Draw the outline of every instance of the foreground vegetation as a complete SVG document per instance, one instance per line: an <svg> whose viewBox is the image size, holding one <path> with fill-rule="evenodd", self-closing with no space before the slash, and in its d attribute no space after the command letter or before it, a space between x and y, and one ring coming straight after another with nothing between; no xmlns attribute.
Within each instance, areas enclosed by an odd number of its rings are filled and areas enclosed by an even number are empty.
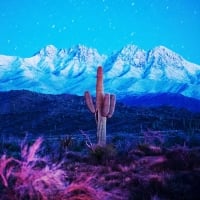
<svg viewBox="0 0 200 200"><path fill-rule="evenodd" d="M80 134L79 139L68 136L56 140L55 138L38 138L34 140L27 138L18 141L13 139L1 142L0 151L1 155L0 162L0 186L1 200L35 200L39 199L44 200L54 199L83 200L102 200L163 199L183 199L192 200L199 199L200 193L199 189L200 179L200 141L198 135L191 137L181 133L176 133L176 138L164 137L162 132L150 132L143 132L142 138L138 137L138 141L133 141L130 136L121 134L114 135L104 147L93 145L88 135L83 132Z"/></svg>

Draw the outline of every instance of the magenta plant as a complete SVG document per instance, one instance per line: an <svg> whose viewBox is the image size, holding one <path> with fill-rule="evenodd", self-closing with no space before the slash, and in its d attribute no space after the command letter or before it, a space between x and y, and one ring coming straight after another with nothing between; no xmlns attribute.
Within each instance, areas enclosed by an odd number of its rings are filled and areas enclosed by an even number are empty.
<svg viewBox="0 0 200 200"><path fill-rule="evenodd" d="M22 160L18 160L13 158L7 158L4 154L0 159L0 183L6 188L8 188L13 191L15 195L14 199L16 198L20 200L25 198L30 199L40 199L45 200L52 199L52 197L59 196L60 192L64 190L66 186L66 181L65 179L66 175L65 171L61 170L59 165L51 165L46 158L40 158L37 153L43 141L42 138L38 138L32 146L25 145L21 152ZM46 165L43 167L38 166L41 161ZM12 178L15 181L13 182L8 181Z"/></svg>
<svg viewBox="0 0 200 200"><path fill-rule="evenodd" d="M11 165L8 169L8 165L12 162L20 163L21 162L13 158L7 158L6 155L2 155L0 159L0 180L2 183L4 187L8 187L8 179L10 176L13 168Z"/></svg>

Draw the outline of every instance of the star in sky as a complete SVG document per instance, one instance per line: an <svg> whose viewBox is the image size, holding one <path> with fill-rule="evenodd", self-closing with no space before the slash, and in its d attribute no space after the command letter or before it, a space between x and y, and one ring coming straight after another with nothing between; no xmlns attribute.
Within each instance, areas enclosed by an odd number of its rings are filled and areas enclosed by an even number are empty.
<svg viewBox="0 0 200 200"><path fill-rule="evenodd" d="M0 54L15 55L23 57L30 57L46 45L52 44L59 48L69 48L78 44L82 44L97 49L100 53L109 55L113 52L117 51L128 44L135 44L146 51L159 45L163 45L178 53L190 61L200 64L200 7L200 1L198 0L110 0L44 0L9 0L5 1L1 0L0 13L1 36L0 39Z"/></svg>

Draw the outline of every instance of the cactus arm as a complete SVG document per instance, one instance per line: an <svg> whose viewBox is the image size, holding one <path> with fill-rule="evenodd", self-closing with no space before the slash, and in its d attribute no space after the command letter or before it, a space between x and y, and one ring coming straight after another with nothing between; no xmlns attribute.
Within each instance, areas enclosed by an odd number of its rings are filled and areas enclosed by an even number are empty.
<svg viewBox="0 0 200 200"><path fill-rule="evenodd" d="M97 125L97 135L98 145L106 145L106 124L107 118L110 118L113 114L115 108L115 104L116 100L115 95L105 94L104 96L103 81L103 70L101 66L97 68L96 92L96 107L94 106L91 95L90 94L87 90L84 95L85 97L86 103L90 111L95 114L95 118Z"/></svg>
<svg viewBox="0 0 200 200"><path fill-rule="evenodd" d="M105 94L103 103L102 114L103 117L107 117L108 114L110 110L110 94Z"/></svg>
<svg viewBox="0 0 200 200"><path fill-rule="evenodd" d="M84 93L86 104L91 112L94 113L95 113L95 109L92 99L91 95L90 95L89 91L87 91Z"/></svg>
<svg viewBox="0 0 200 200"><path fill-rule="evenodd" d="M109 112L107 116L109 118L111 118L114 112L115 108L116 100L116 96L112 94L111 96L110 94L110 107Z"/></svg>

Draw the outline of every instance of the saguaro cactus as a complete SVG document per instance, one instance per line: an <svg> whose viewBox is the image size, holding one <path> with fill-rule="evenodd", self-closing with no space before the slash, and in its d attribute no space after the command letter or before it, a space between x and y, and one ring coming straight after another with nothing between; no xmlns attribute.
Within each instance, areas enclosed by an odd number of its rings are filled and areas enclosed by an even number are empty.
<svg viewBox="0 0 200 200"><path fill-rule="evenodd" d="M84 93L86 103L90 111L94 114L95 114L95 117L97 125L97 135L98 145L105 145L106 143L106 124L107 118L111 118L114 112L115 108L116 99L115 95L111 94L104 94L103 83L103 70L101 66L97 68L97 72L96 91L96 107L94 104L92 100L92 98L88 90Z"/></svg>

